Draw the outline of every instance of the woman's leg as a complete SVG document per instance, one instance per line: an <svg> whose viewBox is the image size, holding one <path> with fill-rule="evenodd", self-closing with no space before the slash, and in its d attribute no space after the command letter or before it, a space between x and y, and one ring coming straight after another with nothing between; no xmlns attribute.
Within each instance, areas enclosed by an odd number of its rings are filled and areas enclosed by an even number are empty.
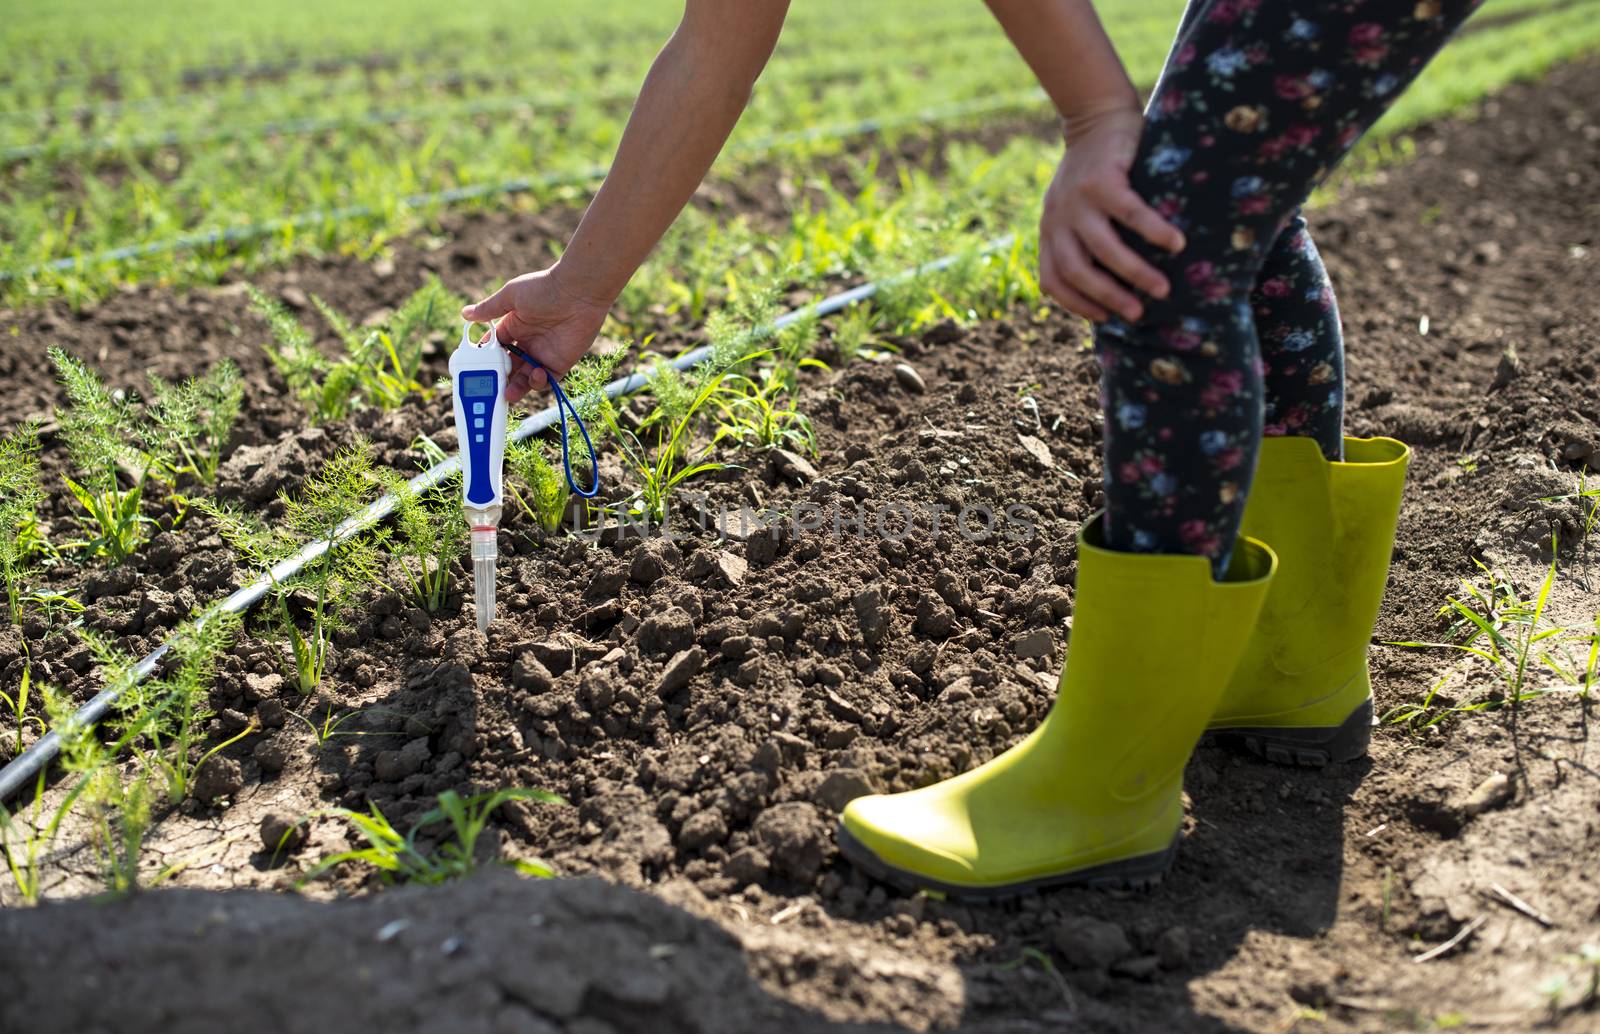
<svg viewBox="0 0 1600 1034"><path fill-rule="evenodd" d="M1131 177L1134 188L1186 233L1187 248L1173 257L1124 234L1130 244L1167 275L1174 288L1166 300L1147 300L1140 322L1110 321L1099 328L1096 342L1103 368L1107 542L1115 550L1206 554L1219 574L1225 569L1247 494L1264 422L1263 348L1250 302L1259 277L1303 201L1474 9L1474 0L1420 0L1416 4L1357 0L1343 3L1306 0L1202 0L1169 62L1148 110L1146 129ZM1274 383L1297 384L1338 373L1334 369L1302 371L1271 341ZM1288 253L1279 257L1305 274L1308 257L1294 252L1291 232ZM1273 414L1279 423L1296 404Z"/></svg>
<svg viewBox="0 0 1600 1034"><path fill-rule="evenodd" d="M1343 459L1344 353L1338 309L1332 285L1302 217L1296 212L1275 240L1257 276L1250 298L1263 366L1265 432L1266 436L1302 436L1314 439L1330 462Z"/></svg>

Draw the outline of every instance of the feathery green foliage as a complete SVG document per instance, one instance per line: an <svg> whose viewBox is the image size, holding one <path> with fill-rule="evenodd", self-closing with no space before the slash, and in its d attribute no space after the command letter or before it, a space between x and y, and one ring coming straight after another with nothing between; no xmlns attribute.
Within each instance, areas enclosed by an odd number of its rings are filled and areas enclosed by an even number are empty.
<svg viewBox="0 0 1600 1034"><path fill-rule="evenodd" d="M397 498L393 534L387 535L385 541L394 563L401 570L407 592L418 606L430 614L437 613L443 607L452 583L452 568L464 551L468 529L461 504L459 478L449 480L419 496L399 474L385 472L381 477L384 487Z"/></svg>
<svg viewBox="0 0 1600 1034"><path fill-rule="evenodd" d="M24 422L0 439L0 575L4 578L8 618L13 623L20 623L27 582L37 570L35 559L46 551L47 545L38 530L36 511L44 496L39 477L39 443L36 424Z"/></svg>
<svg viewBox="0 0 1600 1034"><path fill-rule="evenodd" d="M143 841L151 819L152 796L149 768L141 760L133 763L133 772L125 778L116 757L135 738L145 710L143 696L126 694L118 702L118 713L108 725L119 736L111 745L103 741L93 727L75 718L75 703L49 688L41 686L52 730L61 738L60 763L76 784L57 812L55 826L75 804L81 804L91 831L90 841L105 888L114 895L125 895L139 889ZM126 668L114 668L107 673L107 682L134 685Z"/></svg>
<svg viewBox="0 0 1600 1034"><path fill-rule="evenodd" d="M354 401L354 395L359 379L352 363L330 359L319 350L311 333L282 305L251 286L247 286L252 309L267 322L271 337L263 346L274 366L315 422L335 420L347 415Z"/></svg>
<svg viewBox="0 0 1600 1034"><path fill-rule="evenodd" d="M187 473L203 485L212 486L243 402L244 386L237 366L230 359L224 359L202 377L171 384L154 374L150 375L151 395L148 407L150 418L176 453L172 471L173 476Z"/></svg>
<svg viewBox="0 0 1600 1034"><path fill-rule="evenodd" d="M140 748L150 768L164 777L168 800L176 805L191 794L196 774L212 756L258 729L253 717L244 730L202 751L203 725L213 714L204 709L216 678L217 659L234 642L243 621L236 615L214 609L205 619L188 622L170 641L177 663L168 674L154 682L148 693L158 703L143 731L148 748Z"/></svg>
<svg viewBox="0 0 1600 1034"><path fill-rule="evenodd" d="M74 544L93 556L105 556L113 565L122 562L142 543L148 519L142 513L143 492L152 472L167 460L153 427L138 417L130 400L114 396L92 369L59 348L52 348L49 354L67 395L68 405L57 413L78 477L65 480L83 511L79 518L92 537Z"/></svg>
<svg viewBox="0 0 1600 1034"><path fill-rule="evenodd" d="M546 455L546 446L538 442L525 440L508 443L505 460L511 474L509 482L510 496L522 512L535 521L546 534L553 534L559 530L570 495L570 490L561 467Z"/></svg>
<svg viewBox="0 0 1600 1034"><path fill-rule="evenodd" d="M431 277L380 326L364 332L320 297L312 296L311 301L342 343L342 354L332 358L317 347L314 335L281 304L249 286L252 308L267 321L271 338L264 346L275 367L315 421L338 420L360 405L374 405L384 409L396 408L412 395L430 398L433 390L419 381L423 350L430 336L453 326L457 311L464 300L448 291L436 277Z"/></svg>
<svg viewBox="0 0 1600 1034"><path fill-rule="evenodd" d="M202 502L199 507L218 523L220 533L244 561L270 577L273 566L297 552L305 544L323 543L324 552L307 562L296 575L282 582L273 577L273 606L277 625L289 647L300 692L309 694L320 684L326 667L332 632L344 626L344 619L359 594L377 581L383 563L373 535L359 534L343 542L335 542L340 529L371 502L380 483L373 466L370 443L361 441L329 458L318 475L306 480L297 495L283 495L287 514L282 524L268 530L251 516L223 506ZM302 629L296 613L302 598L308 599L305 617L308 627Z"/></svg>
<svg viewBox="0 0 1600 1034"><path fill-rule="evenodd" d="M334 854L318 862L299 882L305 883L346 862L364 863L376 870L385 883L441 884L468 875L477 868L477 843L492 813L507 802L525 800L551 804L567 804L563 798L547 791L527 788L511 788L464 798L452 789L439 794L437 806L419 818L408 833L402 835L373 803L368 814L340 808L311 813L301 821L327 816L345 821L368 842L369 847ZM418 846L419 834L442 823L448 823L450 837L431 851ZM544 877L552 876L554 871L539 862L518 861L511 864L522 874Z"/></svg>

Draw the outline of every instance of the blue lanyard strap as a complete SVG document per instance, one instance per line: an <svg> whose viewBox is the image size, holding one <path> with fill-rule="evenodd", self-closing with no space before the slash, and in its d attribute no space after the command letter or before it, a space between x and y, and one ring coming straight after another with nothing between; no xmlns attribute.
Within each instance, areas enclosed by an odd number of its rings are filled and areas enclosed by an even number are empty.
<svg viewBox="0 0 1600 1034"><path fill-rule="evenodd" d="M566 480L572 492L583 498L593 498L598 494L600 487L597 455L585 425L575 406L562 388L557 378L539 361L515 345L502 342L502 346L515 356L534 367L545 371L548 382L554 397L561 426L561 441L563 468ZM580 486L575 480L571 464L569 416L582 435L590 460L593 484L587 490Z"/></svg>

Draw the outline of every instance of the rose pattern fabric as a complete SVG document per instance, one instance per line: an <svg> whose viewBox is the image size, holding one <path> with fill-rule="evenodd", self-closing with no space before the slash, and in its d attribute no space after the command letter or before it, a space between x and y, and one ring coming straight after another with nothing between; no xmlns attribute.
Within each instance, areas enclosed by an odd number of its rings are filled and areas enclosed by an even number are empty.
<svg viewBox="0 0 1600 1034"><path fill-rule="evenodd" d="M1146 126L1130 177L1134 188L1186 234L1185 250L1168 256L1123 232L1129 244L1166 274L1173 288L1166 300L1143 299L1145 314L1136 324L1114 318L1096 328L1096 349L1102 370L1107 545L1119 550L1205 554L1222 577L1235 540L1263 434L1313 437L1331 460L1341 456L1344 401L1344 350L1335 293L1299 210L1306 198L1474 10L1479 0L1349 0L1313 3L1308 0L1192 0L1146 114Z"/></svg>

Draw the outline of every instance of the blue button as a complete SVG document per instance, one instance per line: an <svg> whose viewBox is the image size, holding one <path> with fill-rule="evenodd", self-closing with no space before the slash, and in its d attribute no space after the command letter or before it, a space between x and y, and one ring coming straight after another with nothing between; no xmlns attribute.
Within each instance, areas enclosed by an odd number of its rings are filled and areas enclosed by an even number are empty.
<svg viewBox="0 0 1600 1034"><path fill-rule="evenodd" d="M474 442L480 444L485 441L485 436L482 434L475 434L473 437Z"/></svg>
<svg viewBox="0 0 1600 1034"><path fill-rule="evenodd" d="M486 403L482 402L474 402L472 412L475 414L484 414L486 411Z"/></svg>
<svg viewBox="0 0 1600 1034"><path fill-rule="evenodd" d="M481 417L476 417L473 421L474 428L481 429L485 428L485 419Z"/></svg>

